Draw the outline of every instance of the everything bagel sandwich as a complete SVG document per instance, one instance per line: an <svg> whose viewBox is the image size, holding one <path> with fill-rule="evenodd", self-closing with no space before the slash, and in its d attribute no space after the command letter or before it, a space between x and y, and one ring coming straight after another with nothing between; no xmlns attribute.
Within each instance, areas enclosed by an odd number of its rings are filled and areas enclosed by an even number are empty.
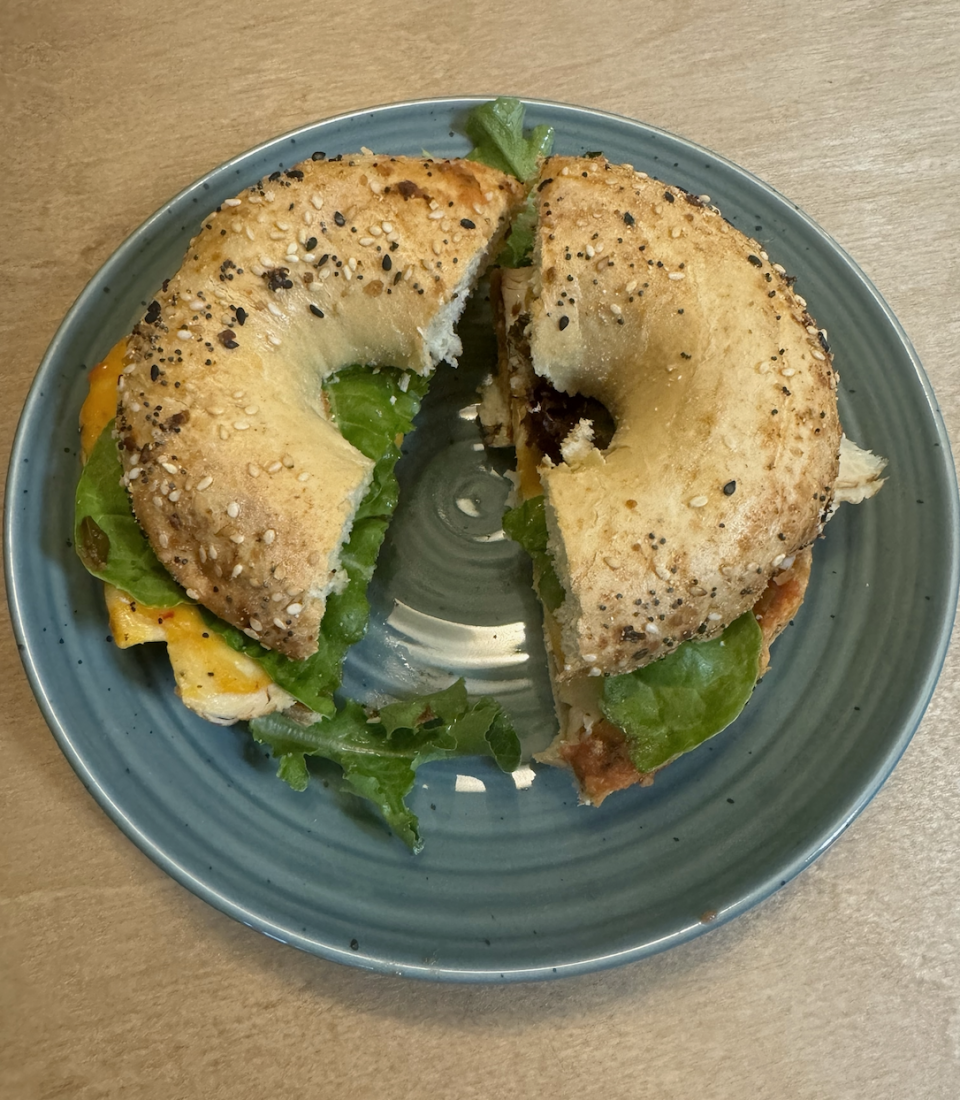
<svg viewBox="0 0 960 1100"><path fill-rule="evenodd" d="M810 572L810 547L839 500L876 492L882 463L842 440L836 400L836 377L826 340L781 267L701 198L599 157L552 157L543 164L535 190L539 210L531 265L499 275L501 370L485 402L485 420L494 439L517 446L519 507L507 516L505 529L532 551L561 729L547 760L574 768L585 800L598 802L612 789L641 780L728 723L740 711L768 660L769 644L798 609ZM842 455L861 461L855 492L838 491Z"/></svg>
<svg viewBox="0 0 960 1100"><path fill-rule="evenodd" d="M205 218L178 271L165 282L130 335L95 370L81 416L84 467L77 493L75 544L87 569L104 582L113 638L121 648L154 640L166 642L181 700L205 718L221 724L251 719L253 734L280 758L279 775L299 790L307 784L306 755L321 755L341 765L349 788L376 803L392 828L416 850L421 846L415 817L403 804L419 763L451 755L488 754L508 771L519 761L519 742L498 704L489 699L469 700L462 681L443 691L369 712L350 700L336 699L346 651L365 634L369 610L366 591L398 495L394 468L434 367L462 350L454 327L473 288L508 232L527 190L515 177L480 163L363 154L326 160L322 155L256 183ZM389 742L399 729L404 747Z"/></svg>
<svg viewBox="0 0 960 1100"><path fill-rule="evenodd" d="M391 827L417 851L417 820L404 803L420 763L452 755L487 754L509 771L520 761L519 740L493 699L468 700L464 685L372 710L339 695L345 653L367 630L367 589L398 494L394 469L435 365L461 353L454 327L470 292L489 263L500 353L497 376L486 389L480 415L490 444L517 448L516 504L504 518L504 531L529 551L541 604L560 733L540 760L572 769L585 803L640 781L733 721L768 665L770 644L800 607L810 572L811 546L839 502L863 500L878 490L883 462L843 438L837 410L836 377L826 339L781 267L701 198L596 156L547 158L553 134L543 126L524 136L522 104L502 99L475 109L466 129L477 145L467 161L361 155L311 160L256 183L212 212L132 333L96 368L81 416L84 467L77 493L75 542L84 565L104 583L113 636L119 646L164 641L183 703L214 723L249 720L252 734L280 759L278 774L298 790L308 783L307 755L338 762L350 789L375 803Z"/></svg>

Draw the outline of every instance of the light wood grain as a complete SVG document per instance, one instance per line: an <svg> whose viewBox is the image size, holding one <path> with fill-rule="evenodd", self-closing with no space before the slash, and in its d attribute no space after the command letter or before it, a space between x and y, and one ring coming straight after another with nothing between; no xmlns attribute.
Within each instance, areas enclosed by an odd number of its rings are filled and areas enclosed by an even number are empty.
<svg viewBox="0 0 960 1100"><path fill-rule="evenodd" d="M960 778L956 738L960 717L960 650L956 638L927 717L897 770L871 806L821 860L758 910L684 947L620 970L551 984L496 988L435 986L364 974L294 952L227 919L173 883L126 840L89 798L50 736L21 670L4 605L0 625L5 694L0 735L0 1095L16 1100L203 1097L579 1097L936 1098L960 1095ZM342 110L429 95L507 93L574 102L642 119L705 144L765 179L819 221L865 268L905 325L933 382L955 452L960 448L960 109L960 10L952 0L920 4L814 0L806 4L641 4L615 0L457 4L418 0L395 6L358 0L343 8L292 0L273 5L93 0L85 4L7 0L0 8L0 142L6 166L0 282L0 366L4 387L0 448L5 460L32 375L65 310L120 241L168 197L219 162L277 133Z"/></svg>

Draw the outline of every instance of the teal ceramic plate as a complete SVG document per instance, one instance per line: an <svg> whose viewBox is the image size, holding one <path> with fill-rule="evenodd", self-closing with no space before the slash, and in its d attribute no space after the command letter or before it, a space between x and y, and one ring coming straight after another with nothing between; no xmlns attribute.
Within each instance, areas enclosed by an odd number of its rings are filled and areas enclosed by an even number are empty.
<svg viewBox="0 0 960 1100"><path fill-rule="evenodd" d="M110 643L99 585L85 574L70 545L72 498L78 471L76 420L88 370L131 325L164 277L174 272L202 214L259 177L322 150L330 155L364 146L394 153L456 155L468 150L461 126L473 99L403 103L335 118L278 138L221 166L177 196L125 241L81 295L56 334L28 398L11 459L6 501L6 562L11 610L25 665L48 723L81 779L108 814L147 855L198 896L272 937L331 959L386 972L438 979L494 981L569 975L636 959L684 941L745 911L802 870L840 834L882 784L906 746L930 698L948 643L957 593L958 501L948 443L922 368L892 313L850 258L791 203L734 165L682 139L630 120L567 106L531 101L527 121L554 125L558 152L600 151L711 199L790 271L830 339L842 377L841 412L849 436L889 458L889 482L874 502L841 510L816 548L813 584L795 626L776 644L774 666L733 728L664 771L652 788L625 791L596 809L579 807L567 774L537 766L507 777L483 760L448 762L422 768L412 802L427 843L415 858L321 768L306 793L288 791L243 730L206 725L178 704L162 646L119 651ZM522 553L499 533L506 460L483 452L470 407L492 354L481 301L465 330L467 353L459 370L441 369L402 464L403 498L374 587L372 630L348 661L347 688L358 695L440 685L465 674L472 689L496 694L513 714L529 750L543 746L554 727L536 610Z"/></svg>

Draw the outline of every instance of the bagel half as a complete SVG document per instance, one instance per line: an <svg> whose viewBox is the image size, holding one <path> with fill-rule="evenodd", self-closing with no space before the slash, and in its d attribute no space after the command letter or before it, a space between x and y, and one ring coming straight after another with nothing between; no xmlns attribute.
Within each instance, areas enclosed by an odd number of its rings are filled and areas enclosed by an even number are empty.
<svg viewBox="0 0 960 1100"><path fill-rule="evenodd" d="M129 339L116 419L126 483L138 521L163 565L194 599L262 644L295 659L313 654L327 597L345 581L338 556L371 478L373 463L343 439L329 415L320 385L323 379L352 364L388 365L424 374L462 350L453 328L471 288L503 237L526 191L517 181L480 163L361 155L346 159L310 161L274 175L224 203L205 220L176 275L166 282Z"/></svg>
<svg viewBox="0 0 960 1100"><path fill-rule="evenodd" d="M839 464L840 437L835 374L815 323L785 277L758 245L730 226L717 211L679 189L600 159L556 158L547 161L541 173L537 271L528 332L533 369L561 392L586 394L608 408L616 427L609 447L569 446L563 463L545 462L540 472L554 559L568 597L559 611L564 657L561 677L599 667L606 673L622 673L650 662L688 638L712 638L753 605L782 562L816 539L829 512Z"/></svg>
<svg viewBox="0 0 960 1100"><path fill-rule="evenodd" d="M703 200L601 157L552 157L543 164L535 190L539 211L532 267L501 273L496 285L501 369L480 410L492 444L517 446L519 500L543 499L549 564L535 558L535 580L544 603L544 627L561 733L542 759L574 769L584 801L597 803L614 789L649 779L671 756L645 772L632 760L626 735L603 714L603 678L633 672L675 651L682 642L714 639L748 611L759 623L757 674L767 667L770 643L797 613L810 573L810 548L839 499L861 500L879 490L882 461L844 441L844 452L865 462L837 492L842 440L836 397L837 382L827 342L782 268Z"/></svg>

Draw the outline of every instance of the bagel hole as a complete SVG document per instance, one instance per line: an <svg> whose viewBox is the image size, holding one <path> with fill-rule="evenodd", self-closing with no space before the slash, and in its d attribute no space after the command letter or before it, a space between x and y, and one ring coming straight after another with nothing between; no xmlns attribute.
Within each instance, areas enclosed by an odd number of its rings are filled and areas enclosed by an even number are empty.
<svg viewBox="0 0 960 1100"><path fill-rule="evenodd" d="M571 432L583 420L591 421L593 431L593 447L604 452L612 441L616 428L612 415L599 400L580 394L568 394L556 389L544 378L537 377L528 399L524 422L530 441L556 464L564 462L561 447Z"/></svg>

